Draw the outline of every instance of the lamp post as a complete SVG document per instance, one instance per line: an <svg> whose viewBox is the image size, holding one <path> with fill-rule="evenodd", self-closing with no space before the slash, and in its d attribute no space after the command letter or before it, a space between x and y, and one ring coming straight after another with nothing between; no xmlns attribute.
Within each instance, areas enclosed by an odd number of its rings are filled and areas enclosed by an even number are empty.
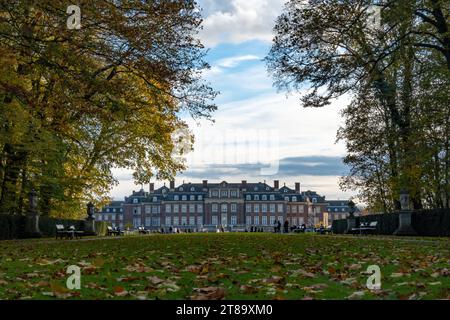
<svg viewBox="0 0 450 320"><path fill-rule="evenodd" d="M96 235L95 226L95 219L94 215L95 211L95 207L92 202L89 202L87 205L87 217L85 220L85 230L84 230L86 235Z"/></svg>
<svg viewBox="0 0 450 320"><path fill-rule="evenodd" d="M408 190L402 190L400 193L400 199L401 209L398 214L399 216L399 226L397 230L392 234L397 235L415 235L417 234L412 226L412 211L410 207L410 196Z"/></svg>
<svg viewBox="0 0 450 320"><path fill-rule="evenodd" d="M27 236L32 237L41 237L42 235L39 229L39 222L38 201L38 197L37 193L34 188L29 192L29 207L26 220L26 232Z"/></svg>
<svg viewBox="0 0 450 320"><path fill-rule="evenodd" d="M356 205L351 199L348 203L349 211L349 215L347 218L347 228L345 232L346 234L351 233L352 229L356 227L356 219L354 215L354 214L356 210Z"/></svg>

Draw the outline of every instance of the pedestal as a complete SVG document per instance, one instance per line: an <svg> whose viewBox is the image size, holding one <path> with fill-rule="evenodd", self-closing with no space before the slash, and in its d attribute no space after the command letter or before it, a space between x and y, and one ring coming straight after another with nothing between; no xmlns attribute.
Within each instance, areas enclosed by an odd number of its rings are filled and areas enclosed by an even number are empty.
<svg viewBox="0 0 450 320"><path fill-rule="evenodd" d="M85 226L84 231L85 235L90 235L94 236L96 235L95 226L95 218L91 217L89 217L85 219Z"/></svg>
<svg viewBox="0 0 450 320"><path fill-rule="evenodd" d="M413 236L418 234L415 231L412 226L412 211L402 211L398 214L399 216L399 228L393 233L394 235L405 236Z"/></svg>
<svg viewBox="0 0 450 320"><path fill-rule="evenodd" d="M32 238L38 238L42 237L42 235L39 229L39 215L35 214L31 214L33 215L28 215L26 218L26 224L25 228L26 232L26 236Z"/></svg>
<svg viewBox="0 0 450 320"><path fill-rule="evenodd" d="M346 228L345 234L351 233L353 228L357 227L356 226L356 218L352 217L348 217L350 218L347 218L347 230Z"/></svg>

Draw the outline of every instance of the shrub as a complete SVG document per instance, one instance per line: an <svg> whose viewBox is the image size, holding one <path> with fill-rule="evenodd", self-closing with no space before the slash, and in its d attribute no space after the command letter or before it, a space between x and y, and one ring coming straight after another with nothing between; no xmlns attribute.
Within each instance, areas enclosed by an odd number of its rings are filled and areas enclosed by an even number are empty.
<svg viewBox="0 0 450 320"><path fill-rule="evenodd" d="M98 236L105 236L107 233L107 226L110 224L105 221L95 221L95 230Z"/></svg>

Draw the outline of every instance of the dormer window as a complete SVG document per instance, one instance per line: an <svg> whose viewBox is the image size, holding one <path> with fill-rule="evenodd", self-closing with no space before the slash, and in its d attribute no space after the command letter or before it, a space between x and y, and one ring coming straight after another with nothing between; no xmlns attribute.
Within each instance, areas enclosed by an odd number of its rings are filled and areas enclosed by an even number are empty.
<svg viewBox="0 0 450 320"><path fill-rule="evenodd" d="M288 202L289 202L289 197L284 197L284 200Z"/></svg>
<svg viewBox="0 0 450 320"><path fill-rule="evenodd" d="M153 202L157 202L157 197L153 197Z"/></svg>
<svg viewBox="0 0 450 320"><path fill-rule="evenodd" d="M284 189L284 191L286 194L288 190L286 189Z"/></svg>
<svg viewBox="0 0 450 320"><path fill-rule="evenodd" d="M246 195L246 200L251 200L251 196L250 195Z"/></svg>
<svg viewBox="0 0 450 320"><path fill-rule="evenodd" d="M270 195L270 200L273 200L271 201L275 200L275 195Z"/></svg>
<svg viewBox="0 0 450 320"><path fill-rule="evenodd" d="M313 197L315 198L312 198L312 202L315 203L317 203L317 198Z"/></svg>
<svg viewBox="0 0 450 320"><path fill-rule="evenodd" d="M187 200L187 196L186 195L182 195L182 201L186 201Z"/></svg>
<svg viewBox="0 0 450 320"><path fill-rule="evenodd" d="M190 196L190 201L195 201L195 196L193 195Z"/></svg>
<svg viewBox="0 0 450 320"><path fill-rule="evenodd" d="M183 187L181 187L180 186L179 191L183 191Z"/></svg>
<svg viewBox="0 0 450 320"><path fill-rule="evenodd" d="M262 199L263 201L267 201L267 196L266 195L262 195Z"/></svg>
<svg viewBox="0 0 450 320"><path fill-rule="evenodd" d="M266 190L269 191L271 189L268 187L266 187Z"/></svg>
<svg viewBox="0 0 450 320"><path fill-rule="evenodd" d="M259 200L259 195L255 195L254 198L254 200Z"/></svg>
<svg viewBox="0 0 450 320"><path fill-rule="evenodd" d="M190 189L191 192L194 192L195 190L194 186L193 188L192 186Z"/></svg>
<svg viewBox="0 0 450 320"><path fill-rule="evenodd" d="M292 199L293 202L297 202L297 197L295 196L293 196Z"/></svg>
<svg viewBox="0 0 450 320"><path fill-rule="evenodd" d="M174 200L177 201L179 200L179 196L178 195L174 195Z"/></svg>
<svg viewBox="0 0 450 320"><path fill-rule="evenodd" d="M138 203L138 199L137 198L133 198L133 203L136 203L134 204Z"/></svg>

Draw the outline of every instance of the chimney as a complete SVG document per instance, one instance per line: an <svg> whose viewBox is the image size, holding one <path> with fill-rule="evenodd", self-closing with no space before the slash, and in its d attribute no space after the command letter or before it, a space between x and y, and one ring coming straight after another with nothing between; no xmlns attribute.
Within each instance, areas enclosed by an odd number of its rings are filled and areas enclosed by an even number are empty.
<svg viewBox="0 0 450 320"><path fill-rule="evenodd" d="M174 191L175 187L175 182L176 181L172 180L170 182L170 191Z"/></svg>
<svg viewBox="0 0 450 320"><path fill-rule="evenodd" d="M279 189L279 180L274 180L274 187L275 191L278 191Z"/></svg>
<svg viewBox="0 0 450 320"><path fill-rule="evenodd" d="M246 191L247 183L247 181L246 180L242 180L241 185L242 183L242 190L245 191Z"/></svg>
<svg viewBox="0 0 450 320"><path fill-rule="evenodd" d="M150 193L153 193L154 191L154 183L150 183L150 190L149 188Z"/></svg>
<svg viewBox="0 0 450 320"><path fill-rule="evenodd" d="M301 183L297 182L295 184L295 190L298 194L300 191L300 184Z"/></svg>
<svg viewBox="0 0 450 320"><path fill-rule="evenodd" d="M207 189L208 185L208 180L203 180L203 188L206 189Z"/></svg>

